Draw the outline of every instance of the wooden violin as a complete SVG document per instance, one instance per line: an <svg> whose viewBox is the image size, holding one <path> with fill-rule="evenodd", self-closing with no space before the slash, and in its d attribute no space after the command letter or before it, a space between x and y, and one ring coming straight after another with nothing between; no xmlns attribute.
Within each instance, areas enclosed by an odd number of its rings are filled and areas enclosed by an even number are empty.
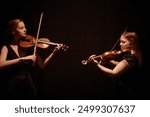
<svg viewBox="0 0 150 117"><path fill-rule="evenodd" d="M117 45L120 40L121 39L118 39L110 51L104 52L103 54L96 56L92 56L91 58L91 56L86 60L82 60L81 64L82 63L84 65L85 65L91 61L93 60L91 59L100 59L101 63L108 62L111 60L114 60L116 57L121 56L128 52L131 52L127 49L118 51L114 50L115 46ZM126 27L122 35L126 32L127 28L128 27Z"/></svg>
<svg viewBox="0 0 150 117"><path fill-rule="evenodd" d="M96 56L90 57L86 60L82 60L82 64L85 65L91 61L93 60L91 59L99 59L102 63L109 62L111 60L113 60L120 56L122 56L127 53L131 51L127 50L121 50L117 51L115 50L113 51L108 51L103 53L103 54Z"/></svg>
<svg viewBox="0 0 150 117"><path fill-rule="evenodd" d="M34 47L35 46L36 38L35 37L30 35L26 35L26 37L21 39L19 42L19 46L26 49L29 48ZM51 41L47 38L38 38L40 39L36 39L38 40L37 43L37 47L44 49L48 48L50 44L51 45L54 45L55 46L59 45L59 43L49 42ZM62 48L63 49L66 51L66 49L70 48L69 47L65 45L63 45Z"/></svg>

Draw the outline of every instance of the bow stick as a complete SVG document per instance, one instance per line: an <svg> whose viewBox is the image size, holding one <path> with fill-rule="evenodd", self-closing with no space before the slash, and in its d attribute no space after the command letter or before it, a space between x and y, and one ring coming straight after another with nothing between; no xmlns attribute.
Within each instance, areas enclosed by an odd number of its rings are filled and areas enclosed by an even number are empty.
<svg viewBox="0 0 150 117"><path fill-rule="evenodd" d="M40 18L38 29L36 38L35 43L33 55L37 54L36 53L38 40L40 29L43 16L44 13L42 11Z"/></svg>

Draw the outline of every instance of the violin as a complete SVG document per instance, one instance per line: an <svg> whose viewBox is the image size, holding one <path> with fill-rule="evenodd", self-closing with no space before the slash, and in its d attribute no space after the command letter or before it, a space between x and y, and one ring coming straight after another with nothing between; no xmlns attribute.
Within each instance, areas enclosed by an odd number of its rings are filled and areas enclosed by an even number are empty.
<svg viewBox="0 0 150 117"><path fill-rule="evenodd" d="M92 55L94 56L90 56L87 60L82 60L81 64L82 63L84 65L85 65L91 61L93 60L91 59L100 59L101 63L105 63L111 61L109 60L113 60L120 56L122 56L128 53L129 52L131 51L127 49L117 51L115 50L114 49L116 45L117 45L120 40L121 39L118 39L112 48L111 51L104 52L103 54L96 56ZM122 35L126 33L127 29L127 27L126 27L123 33L122 34Z"/></svg>
<svg viewBox="0 0 150 117"><path fill-rule="evenodd" d="M113 51L108 51L103 53L103 54L96 56L90 57L86 60L82 60L82 64L85 65L91 61L92 61L93 57L95 59L100 59L102 63L109 62L111 60L113 60L120 56L122 56L131 51L127 50L121 50L117 51L115 50Z"/></svg>
<svg viewBox="0 0 150 117"><path fill-rule="evenodd" d="M26 37L21 39L20 38L19 45L19 46L25 49L30 48L35 46L36 38L35 37L30 35L26 35ZM44 49L48 48L50 44L51 45L52 45L56 46L60 44L59 43L49 42L51 41L47 38L39 38L37 43L37 47ZM66 52L66 49L70 48L69 47L65 45L62 45L62 50L63 48Z"/></svg>

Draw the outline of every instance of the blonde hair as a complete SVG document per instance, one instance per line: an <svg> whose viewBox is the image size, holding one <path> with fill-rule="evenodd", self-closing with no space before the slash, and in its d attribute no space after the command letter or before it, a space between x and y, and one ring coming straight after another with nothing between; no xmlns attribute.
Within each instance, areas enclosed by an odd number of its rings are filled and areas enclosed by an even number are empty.
<svg viewBox="0 0 150 117"><path fill-rule="evenodd" d="M129 49L135 50L135 55L138 60L140 67L141 65L142 58L140 50L138 37L137 33L133 32L125 32L120 36L122 36L128 40L130 44L129 47Z"/></svg>
<svg viewBox="0 0 150 117"><path fill-rule="evenodd" d="M138 39L138 35L134 32L126 32L121 35L122 36L127 39L130 43L130 49L137 50L139 47Z"/></svg>

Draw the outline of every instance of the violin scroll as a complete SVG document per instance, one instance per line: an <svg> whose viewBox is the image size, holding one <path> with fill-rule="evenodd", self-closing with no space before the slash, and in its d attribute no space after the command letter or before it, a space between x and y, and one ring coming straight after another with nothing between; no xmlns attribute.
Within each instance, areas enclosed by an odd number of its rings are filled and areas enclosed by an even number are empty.
<svg viewBox="0 0 150 117"><path fill-rule="evenodd" d="M57 44L57 45L54 50L55 51L62 49L62 50L66 51L69 47L69 46L62 44Z"/></svg>
<svg viewBox="0 0 150 117"><path fill-rule="evenodd" d="M61 49L65 51L69 48L69 46L62 44L62 45Z"/></svg>
<svg viewBox="0 0 150 117"><path fill-rule="evenodd" d="M84 65L87 65L91 60L92 62L93 57L95 59L100 58L98 59L102 59L102 56L101 55L97 56L95 55L91 55L87 60L83 60L80 62Z"/></svg>

